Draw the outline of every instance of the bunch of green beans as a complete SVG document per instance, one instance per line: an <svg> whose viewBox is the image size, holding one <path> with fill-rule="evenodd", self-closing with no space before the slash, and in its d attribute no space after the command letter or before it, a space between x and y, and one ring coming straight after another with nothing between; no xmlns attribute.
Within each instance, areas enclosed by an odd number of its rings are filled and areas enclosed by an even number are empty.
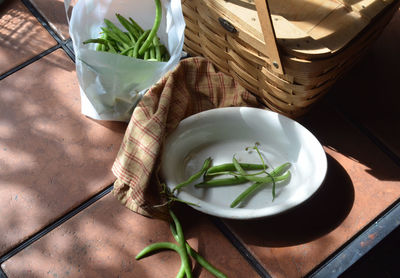
<svg viewBox="0 0 400 278"><path fill-rule="evenodd" d="M113 53L149 61L165 62L169 60L170 56L166 47L162 44L157 36L157 32L161 23L162 13L162 9L160 0L155 0L156 8L156 16L151 30L144 30L129 16L129 20L117 12L116 17L120 23L126 30L124 31L117 27L114 23L107 19L103 19L106 26L101 28L102 31L99 38L89 39L83 42L83 44L96 43L96 51L101 51Z"/></svg>
<svg viewBox="0 0 400 278"><path fill-rule="evenodd" d="M159 242L149 245L142 250L135 258L139 260L157 252L164 250L170 250L174 251L178 253L181 259L181 266L179 271L176 277L181 278L185 277L189 278L193 277L192 273L191 262L188 256L190 256L217 278L224 278L228 277L212 265L204 258L193 249L185 240L181 224L176 216L170 208L169 211L170 215L174 223L170 223L170 228L173 235L177 243L176 244L169 242Z"/></svg>
<svg viewBox="0 0 400 278"><path fill-rule="evenodd" d="M180 184L176 185L172 192L178 191L182 188L191 184L203 176L203 181L194 185L197 188L206 188L226 186L241 184L249 182L254 183L232 201L230 207L234 208L254 194L259 188L267 184L272 184L272 199L274 200L276 196L276 182L285 181L289 179L291 174L288 170L292 164L288 163L284 163L270 172L266 171L268 167L265 163L258 147L260 145L256 143L252 149L256 150L260 158L261 162L260 164L241 163L233 156L232 163L227 163L219 165L211 166L211 158L207 158L204 162L202 168L188 179ZM221 175L228 175L231 177L225 178L214 178ZM247 171L258 171L251 173Z"/></svg>

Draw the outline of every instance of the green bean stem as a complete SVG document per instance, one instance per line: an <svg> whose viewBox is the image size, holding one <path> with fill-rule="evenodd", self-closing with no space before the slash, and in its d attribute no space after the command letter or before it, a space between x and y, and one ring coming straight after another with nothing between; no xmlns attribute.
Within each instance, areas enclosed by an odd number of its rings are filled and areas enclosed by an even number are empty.
<svg viewBox="0 0 400 278"><path fill-rule="evenodd" d="M276 176L272 177L272 174L266 178L264 182L256 182L251 186L244 191L231 203L230 207L233 208L235 207L246 198L252 194L254 192L261 186L267 183L269 183L273 181L282 181L287 180L290 176L290 171L289 171L285 174L280 176ZM273 195L273 200L274 198L274 193ZM269 178L269 182L268 180Z"/></svg>
<svg viewBox="0 0 400 278"><path fill-rule="evenodd" d="M154 37L157 33L160 25L162 16L162 12L161 1L159 0L155 0L156 10L156 14L153 26L146 40L140 48L139 50L139 54L141 55L145 54L144 53L149 47L152 42Z"/></svg>
<svg viewBox="0 0 400 278"><path fill-rule="evenodd" d="M181 188L190 184L199 178L206 172L209 167L211 163L211 159L210 157L205 160L201 169L201 170L196 173L190 177L185 181L175 186L172 192L179 191Z"/></svg>

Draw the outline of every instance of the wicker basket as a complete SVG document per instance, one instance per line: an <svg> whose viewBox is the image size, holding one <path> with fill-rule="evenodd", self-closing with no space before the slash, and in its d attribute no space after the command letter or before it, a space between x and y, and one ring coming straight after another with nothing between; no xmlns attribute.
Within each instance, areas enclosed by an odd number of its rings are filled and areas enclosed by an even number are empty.
<svg viewBox="0 0 400 278"><path fill-rule="evenodd" d="M211 60L218 69L234 77L246 88L257 95L270 109L294 118L304 114L329 90L336 80L354 64L382 31L397 10L400 0L292 0L201 0L182 0L182 6L186 25L184 50L193 55L201 55Z"/></svg>

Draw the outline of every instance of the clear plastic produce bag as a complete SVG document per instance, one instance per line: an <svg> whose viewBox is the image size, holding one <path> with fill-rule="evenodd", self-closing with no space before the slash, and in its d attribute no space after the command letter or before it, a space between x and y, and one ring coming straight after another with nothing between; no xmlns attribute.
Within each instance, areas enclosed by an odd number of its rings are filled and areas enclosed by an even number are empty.
<svg viewBox="0 0 400 278"><path fill-rule="evenodd" d="M79 0L73 8L69 24L69 30L72 41L76 59L76 69L81 92L82 113L92 118L102 120L128 121L135 106L147 89L154 84L169 71L177 65L181 56L184 39L185 24L181 6L181 0L161 0L162 6L162 20L157 35L168 50L171 58L166 62L147 61L112 53L96 51L96 44L82 44L86 40L93 38L98 38L101 28L105 26L104 19L110 20L122 30L125 30L116 17L116 12L127 18L131 17L145 30L151 29L155 20L156 9L154 0ZM64 0L66 11L68 11L71 0Z"/></svg>

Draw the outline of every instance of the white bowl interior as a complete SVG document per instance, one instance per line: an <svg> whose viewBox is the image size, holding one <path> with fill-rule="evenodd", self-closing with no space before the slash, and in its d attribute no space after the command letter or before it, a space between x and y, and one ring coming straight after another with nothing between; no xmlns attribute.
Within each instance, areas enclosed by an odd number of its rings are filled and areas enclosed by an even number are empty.
<svg viewBox="0 0 400 278"><path fill-rule="evenodd" d="M251 152L245 151L246 147L252 147L256 142L260 144L259 148L268 166L274 168L286 162L293 164L290 168L291 176L290 180L281 183L277 183L275 200L272 200L272 186L266 186L237 208L230 208L230 203L244 190L252 183L238 185L205 189L194 188L193 184L186 187L179 193L178 197L186 201L198 204L193 207L205 213L221 217L236 219L247 219L263 217L279 213L295 206L303 202L315 193L324 180L327 168L327 162L325 153L320 143L309 131L297 122L277 113L261 109L242 107L232 107L214 109L196 114L182 121L178 127L166 140L162 156L161 173L170 190L176 185L185 180L199 170L206 158L211 157L214 165L231 162L234 154L240 162L260 163L260 158L255 151Z"/></svg>

